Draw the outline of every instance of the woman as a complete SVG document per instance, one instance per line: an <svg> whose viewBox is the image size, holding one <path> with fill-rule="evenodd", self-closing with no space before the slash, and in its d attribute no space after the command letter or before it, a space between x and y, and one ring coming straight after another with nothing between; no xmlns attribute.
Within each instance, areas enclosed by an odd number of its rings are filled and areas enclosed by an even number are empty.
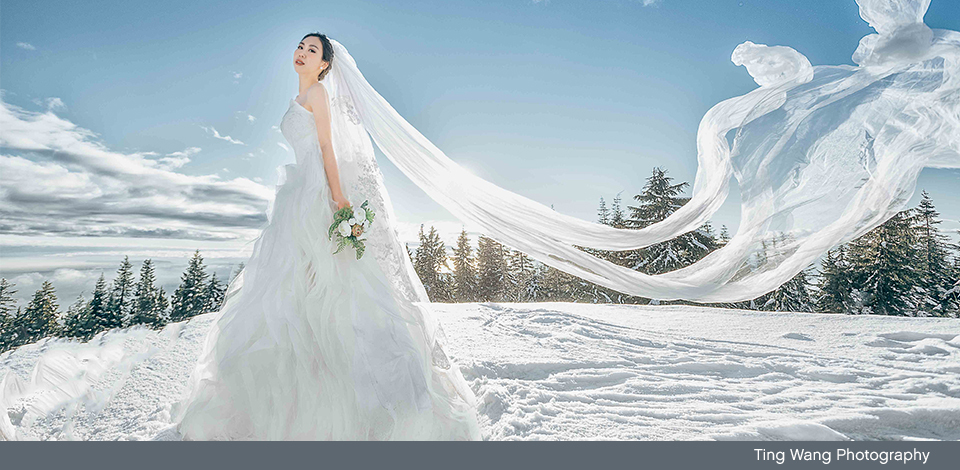
<svg viewBox="0 0 960 470"><path fill-rule="evenodd" d="M231 284L226 301L212 327L184 398L175 411L178 431L183 439L258 439L263 440L336 439L473 440L481 438L475 408L476 397L443 351L443 331L434 324L428 298L395 231L392 211L372 149L337 67L340 45L320 33L306 34L295 50L293 64L299 78L299 95L292 99L279 127L296 155L296 164L286 165L267 223L242 274ZM338 252L327 232L335 211L368 199L377 217L368 230L365 254L358 259L351 249Z"/></svg>

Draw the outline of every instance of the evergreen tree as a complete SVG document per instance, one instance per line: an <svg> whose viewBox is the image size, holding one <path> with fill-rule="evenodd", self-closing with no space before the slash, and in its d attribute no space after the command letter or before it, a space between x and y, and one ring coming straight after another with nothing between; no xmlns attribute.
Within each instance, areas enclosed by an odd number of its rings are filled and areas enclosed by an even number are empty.
<svg viewBox="0 0 960 470"><path fill-rule="evenodd" d="M761 309L769 311L792 312L814 312L814 304L808 288L810 284L806 270L802 270L788 281L769 294Z"/></svg>
<svg viewBox="0 0 960 470"><path fill-rule="evenodd" d="M114 279L108 307L108 316L109 320L107 328L115 328L129 325L130 319L134 304L134 299L135 283L132 265L129 261L129 257L126 255L117 272L117 277Z"/></svg>
<svg viewBox="0 0 960 470"><path fill-rule="evenodd" d="M222 306L225 297L226 289L226 285L219 281L215 273L212 273L209 284L207 284L205 292L206 302L205 312L214 312L219 311Z"/></svg>
<svg viewBox="0 0 960 470"><path fill-rule="evenodd" d="M477 258L478 274L478 301L485 302L497 302L505 299L507 285L506 281L507 269L505 247L494 239L481 235L478 242L478 254Z"/></svg>
<svg viewBox="0 0 960 470"><path fill-rule="evenodd" d="M208 306L206 291L208 275L205 270L203 259L198 250L196 250L181 278L181 283L175 291L171 303L170 322L177 322L204 313L204 309Z"/></svg>
<svg viewBox="0 0 960 470"><path fill-rule="evenodd" d="M229 282L232 283L243 271L246 265L242 262L240 262L237 268L233 273Z"/></svg>
<svg viewBox="0 0 960 470"><path fill-rule="evenodd" d="M470 243L466 230L462 229L457 241L457 244L453 252L453 283L454 297L457 302L472 302L476 300L478 284L477 276L476 261L473 255L473 249Z"/></svg>
<svg viewBox="0 0 960 470"><path fill-rule="evenodd" d="M49 281L44 281L39 290L37 290L29 304L22 314L25 327L25 338L21 344L31 343L48 336L57 335L59 331L59 325L58 321L60 314L54 287Z"/></svg>
<svg viewBox="0 0 960 470"><path fill-rule="evenodd" d="M619 192L613 201L609 217L608 225L610 225L616 228L622 228L626 227L626 219L621 207L621 197Z"/></svg>
<svg viewBox="0 0 960 470"><path fill-rule="evenodd" d="M154 265L151 259L146 259L143 263L140 272L140 277L134 289L134 297L130 325L143 324L156 328L162 327L161 315L158 304L158 291L155 285L156 278Z"/></svg>
<svg viewBox="0 0 960 470"><path fill-rule="evenodd" d="M508 259L507 267L508 273L507 279L509 284L507 290L505 300L516 302L524 302L536 300L537 294L534 276L535 272L534 260L524 253L518 250L514 250L507 248L506 252Z"/></svg>
<svg viewBox="0 0 960 470"><path fill-rule="evenodd" d="M64 324L62 330L61 336L66 337L80 338L83 337L83 325L88 315L87 302L81 293L73 305L68 307L67 311L64 316Z"/></svg>
<svg viewBox="0 0 960 470"><path fill-rule="evenodd" d="M899 212L884 223L851 243L850 262L854 285L853 296L859 313L890 315L908 315L916 310L916 287L921 281L920 274L915 267L918 263L917 236L912 224L913 218L913 208Z"/></svg>
<svg viewBox="0 0 960 470"><path fill-rule="evenodd" d="M631 268L649 274L660 274L672 271L693 263L719 247L712 233L709 221L697 229L669 240L640 249L627 252L626 257ZM639 202L639 206L628 206L632 214L626 221L626 227L640 229L664 220L691 199L680 195L689 183L672 184L673 178L666 176L666 171L655 167L653 173L647 180L642 192L633 198Z"/></svg>
<svg viewBox="0 0 960 470"><path fill-rule="evenodd" d="M168 323L170 319L170 315L168 311L169 303L166 293L162 286L157 289L156 295L156 302L155 300L156 309L159 319L158 329Z"/></svg>
<svg viewBox="0 0 960 470"><path fill-rule="evenodd" d="M727 227L725 224L721 226L721 229L718 242L720 246L725 246L729 242L730 238L729 232Z"/></svg>
<svg viewBox="0 0 960 470"><path fill-rule="evenodd" d="M851 313L855 307L852 296L853 281L849 266L845 245L840 245L837 249L828 251L821 263L818 285L818 293L815 303L816 311L827 313Z"/></svg>
<svg viewBox="0 0 960 470"><path fill-rule="evenodd" d="M917 211L915 229L918 235L919 263L918 267L920 274L918 309L917 315L935 315L942 316L957 308L948 292L952 289L954 280L953 268L948 261L949 238L940 232L938 226L941 222L932 200L924 190Z"/></svg>
<svg viewBox="0 0 960 470"><path fill-rule="evenodd" d="M86 338L90 338L100 332L113 328L118 327L119 323L110 310L109 305L110 299L107 290L107 284L102 273L96 284L90 301L87 307L90 322L85 335Z"/></svg>
<svg viewBox="0 0 960 470"><path fill-rule="evenodd" d="M598 222L602 224L608 224L611 215L606 205L606 203L603 197L600 197L600 200L598 212Z"/></svg>
<svg viewBox="0 0 960 470"><path fill-rule="evenodd" d="M447 262L446 248L435 227L431 226L429 233L425 234L421 224L419 236L420 243L415 252L414 259L414 267L431 301L438 302L443 302L451 300L451 291L448 278L444 275L443 268L449 269Z"/></svg>
<svg viewBox="0 0 960 470"><path fill-rule="evenodd" d="M8 281L4 278L0 278L0 352L12 348L16 338L15 330L16 306L16 300L13 296L18 291L14 289L16 285Z"/></svg>

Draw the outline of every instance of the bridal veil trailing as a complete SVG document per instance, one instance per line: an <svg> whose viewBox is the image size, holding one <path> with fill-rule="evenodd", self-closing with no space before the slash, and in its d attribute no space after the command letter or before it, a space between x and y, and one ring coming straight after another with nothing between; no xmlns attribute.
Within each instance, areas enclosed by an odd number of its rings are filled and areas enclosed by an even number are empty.
<svg viewBox="0 0 960 470"><path fill-rule="evenodd" d="M542 204L492 184L463 169L401 117L366 81L344 47L337 45L343 65L343 77L363 125L384 154L411 180L457 217L495 239L557 269L624 293L662 300L681 299L710 302L750 300L777 288L833 247L856 238L889 219L907 204L923 167L960 168L960 32L929 29L922 20L931 0L858 0L861 15L878 33L863 37L853 57L858 66L812 66L805 56L788 47L742 43L732 54L733 63L745 66L760 87L748 94L719 102L704 115L697 132L698 168L691 200L664 220L639 230L619 229L561 214ZM738 231L726 245L691 265L665 274L649 275L610 263L578 249L631 250L668 240L699 227L721 206L727 195L731 177L736 177L741 191L741 218Z"/></svg>

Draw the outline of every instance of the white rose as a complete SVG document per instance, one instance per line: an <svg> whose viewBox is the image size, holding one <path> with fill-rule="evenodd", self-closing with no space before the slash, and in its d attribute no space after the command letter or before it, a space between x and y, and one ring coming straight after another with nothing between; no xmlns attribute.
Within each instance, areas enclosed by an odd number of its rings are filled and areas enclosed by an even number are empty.
<svg viewBox="0 0 960 470"><path fill-rule="evenodd" d="M359 224L359 222L356 217L351 217L348 221L349 225L355 225Z"/></svg>
<svg viewBox="0 0 960 470"><path fill-rule="evenodd" d="M345 237L350 235L351 233L351 228L347 221L343 221L338 225L338 230L341 235Z"/></svg>

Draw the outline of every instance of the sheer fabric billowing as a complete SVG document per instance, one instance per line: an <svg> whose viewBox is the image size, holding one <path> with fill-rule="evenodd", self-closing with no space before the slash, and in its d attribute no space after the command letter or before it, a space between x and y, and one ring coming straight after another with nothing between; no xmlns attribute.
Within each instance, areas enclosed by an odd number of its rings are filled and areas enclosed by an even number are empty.
<svg viewBox="0 0 960 470"><path fill-rule="evenodd" d="M361 122L383 153L409 178L458 218L493 238L555 268L624 293L659 299L683 299L715 302L748 300L775 289L836 245L847 242L881 224L903 208L914 192L917 176L923 167L960 168L960 32L929 29L922 21L930 0L858 0L862 17L879 32L865 37L853 56L859 66L814 66L800 53L786 46L769 47L746 42L733 51L733 62L745 66L760 86L750 93L721 102L706 112L698 131L698 169L691 200L665 220L639 230L618 229L558 213L544 205L497 186L464 170L406 121L367 82L342 44L333 41L345 86ZM639 249L677 236L700 227L724 203L732 176L738 179L742 201L740 226L728 244L687 267L659 275L648 275L602 260L576 247L610 250Z"/></svg>

